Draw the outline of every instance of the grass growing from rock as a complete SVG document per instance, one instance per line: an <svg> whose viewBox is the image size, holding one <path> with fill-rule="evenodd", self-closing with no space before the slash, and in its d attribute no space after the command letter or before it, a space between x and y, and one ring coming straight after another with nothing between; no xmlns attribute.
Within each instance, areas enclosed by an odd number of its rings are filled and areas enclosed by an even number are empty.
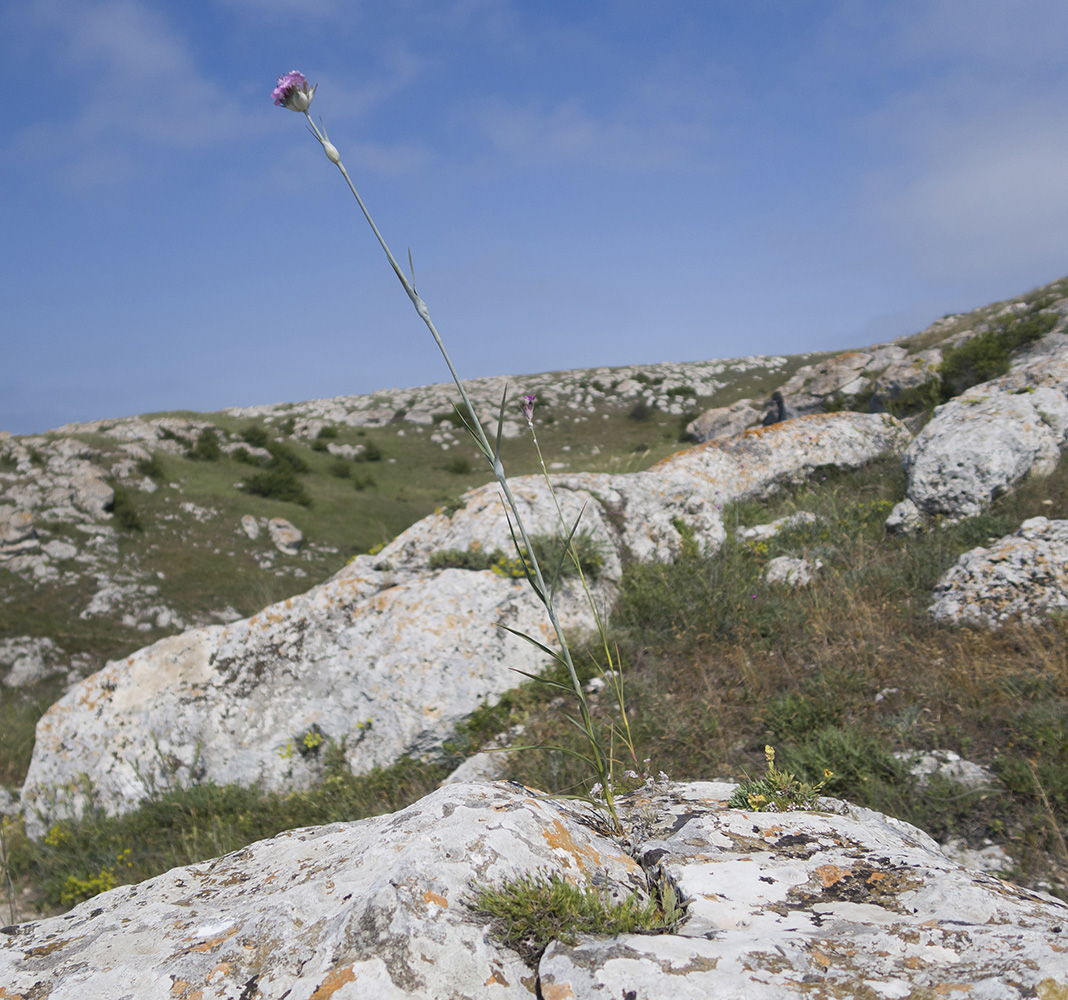
<svg viewBox="0 0 1068 1000"><path fill-rule="evenodd" d="M569 945L577 944L579 934L598 934L610 936L633 933L660 933L672 931L684 915L674 890L669 884L661 893L643 901L633 894L619 902L614 901L605 888L587 884L573 884L558 873L535 872L502 885L478 889L468 903L471 908L487 917L496 936L519 954L531 968L535 968L549 943L556 940Z"/></svg>

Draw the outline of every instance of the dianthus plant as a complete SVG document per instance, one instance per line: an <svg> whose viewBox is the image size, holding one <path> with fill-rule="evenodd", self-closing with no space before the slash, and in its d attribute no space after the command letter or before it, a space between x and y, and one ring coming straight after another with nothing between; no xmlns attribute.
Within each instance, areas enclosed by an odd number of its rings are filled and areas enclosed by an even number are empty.
<svg viewBox="0 0 1068 1000"><path fill-rule="evenodd" d="M565 540L564 555L576 565L598 624L602 646L609 666L603 670L621 710L622 726L610 725L607 731L608 746L591 716L588 701L576 671L569 646L553 603L553 594L563 564L557 566L547 580L529 538L518 507L508 483L499 452L506 400L502 398L495 441L491 443L414 282L401 268L378 229L324 127L317 126L308 111L316 90L299 71L292 71L279 77L272 96L276 105L305 115L310 130L331 162L337 166L409 299L431 334L448 367L464 406L461 414L477 448L486 459L501 488L514 541L530 585L544 607L560 649L553 650L532 637L509 629L565 666L571 684L557 684L577 700L578 717L570 720L583 732L587 751L579 756L593 768L594 776L588 795L605 808L615 826L620 829L613 793L613 745L617 739L626 747L632 760L637 761L624 707L620 671L611 669L613 663L601 615L587 586L573 542L579 521L568 527L557 501L556 507ZM533 434L533 395L522 397L521 410ZM555 503L557 500L546 471L545 476Z"/></svg>

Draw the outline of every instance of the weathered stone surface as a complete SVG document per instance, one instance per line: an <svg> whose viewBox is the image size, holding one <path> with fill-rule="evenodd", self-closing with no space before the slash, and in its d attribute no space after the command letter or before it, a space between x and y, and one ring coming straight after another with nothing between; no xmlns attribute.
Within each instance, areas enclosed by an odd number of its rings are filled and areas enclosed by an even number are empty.
<svg viewBox="0 0 1068 1000"><path fill-rule="evenodd" d="M336 742L347 741L346 759L355 774L390 763L403 754L433 750L458 722L484 700L517 685L514 668L536 673L543 666L539 651L493 625L499 621L551 644L548 626L525 581L454 569L398 580L369 566L370 557L359 557L346 574L233 625L202 628L161 641L105 668L67 693L38 723L35 751L22 793L29 833L39 837L50 818L83 810L91 782L94 801L110 812L128 811L156 789L205 780L281 789L309 784L320 775L320 758L295 751L312 725ZM571 589L558 604L565 625L589 627L588 611Z"/></svg>
<svg viewBox="0 0 1068 1000"><path fill-rule="evenodd" d="M772 538L788 530L804 526L813 527L822 520L818 515L807 511L801 511L795 514L782 517L770 522L739 529L738 536L747 541L764 541Z"/></svg>
<svg viewBox="0 0 1068 1000"><path fill-rule="evenodd" d="M258 539L260 532L260 528L259 523L254 515L246 514L241 517L241 529L250 540L254 540Z"/></svg>
<svg viewBox="0 0 1068 1000"><path fill-rule="evenodd" d="M865 372L873 363L873 355L865 352L850 351L799 369L791 379L773 393L763 421L767 425L823 411L828 400L855 397L872 385Z"/></svg>
<svg viewBox="0 0 1068 1000"><path fill-rule="evenodd" d="M38 548L39 542L34 526L33 514L26 510L21 510L9 505L0 505L0 561L5 560L17 555L23 555Z"/></svg>
<svg viewBox="0 0 1068 1000"><path fill-rule="evenodd" d="M429 569L433 553L448 549L512 550L511 535L496 483L467 492L459 509L435 513L410 528L374 557L360 556L330 581L244 621L199 629L149 647L87 679L43 715L23 793L29 832L38 837L51 817L84 808L88 780L100 805L111 813L132 808L155 788L199 779L283 788L305 785L318 777L318 760L289 750L313 724L338 742L346 739L348 764L357 773L440 745L461 718L518 683L512 667L535 673L545 664L535 647L493 626L499 621L552 645L556 642L527 583L488 572ZM760 494L826 465L857 466L908 441L907 432L892 417L842 413L816 416L677 453L642 474L578 474L554 480L567 526L578 518L604 556L593 597L610 605L625 557L667 560L681 550L680 518L704 547L712 552L726 537L718 507L736 497ZM510 483L530 534L559 534L559 519L542 478L520 477ZM574 633L594 628L594 618L577 582L562 586L557 605L564 627ZM111 591L101 588L99 605Z"/></svg>
<svg viewBox="0 0 1068 1000"><path fill-rule="evenodd" d="M1058 462L1068 426L1068 355L1055 359L1043 358L1019 367L1004 376L972 388L937 409L934 416L905 452L904 464L908 474L907 498L925 515L942 515L956 518L973 516L986 508L993 498L1028 474L1049 474Z"/></svg>
<svg viewBox="0 0 1068 1000"><path fill-rule="evenodd" d="M994 777L988 769L964 759L954 751L937 749L926 752L898 752L893 755L903 761L909 766L910 773L917 778L917 782L920 787L927 786L932 775L955 783L968 790L974 790L994 786L996 782Z"/></svg>
<svg viewBox="0 0 1068 1000"><path fill-rule="evenodd" d="M1068 988L1068 905L957 865L922 831L879 814L825 799L828 813L755 813L725 808L734 785L697 781L656 787L625 799L620 806L631 855L583 822L583 811L512 784L458 784L442 788L402 812L353 823L291 831L213 861L174 870L137 886L121 887L87 901L65 915L8 928L0 965L0 995L75 1000L90 996L166 1000L216 997L303 1000L342 998L592 998L672 1000L683 998L906 997L964 995L995 1000L1061 997ZM668 878L678 886L687 914L675 933L611 938L583 937L575 947L552 943L535 971L526 967L465 904L476 887L500 884L536 870L600 887L616 899L647 896L651 878Z"/></svg>
<svg viewBox="0 0 1068 1000"><path fill-rule="evenodd" d="M874 381L872 407L879 410L900 399L906 393L917 389L938 379L938 368L943 359L942 351L937 348L932 348L907 357L900 358L892 362Z"/></svg>
<svg viewBox="0 0 1068 1000"><path fill-rule="evenodd" d="M1050 611L1068 607L1068 521L1036 517L1024 521L1019 530L988 547L977 547L964 554L936 585L930 613L938 620L997 627L1012 619L1034 622L1043 619Z"/></svg>
<svg viewBox="0 0 1068 1000"><path fill-rule="evenodd" d="M783 556L770 559L765 569L763 576L765 583L772 585L784 585L790 587L802 587L810 584L815 576L823 567L823 563L817 559L813 561L806 558Z"/></svg>
<svg viewBox="0 0 1068 1000"><path fill-rule="evenodd" d="M62 652L50 638L21 636L14 638L0 640L0 669L3 673L2 682L9 687L20 687L35 683L60 669L59 662Z"/></svg>
<svg viewBox="0 0 1068 1000"><path fill-rule="evenodd" d="M303 540L303 533L290 522L282 517L273 517L267 523L267 529L272 542L279 551L288 555L295 555L299 553Z"/></svg>
<svg viewBox="0 0 1068 1000"><path fill-rule="evenodd" d="M0 996L32 994L37 1000L121 996L150 1000L216 996L300 1000L352 997L399 998L486 997L528 999L534 995L534 972L496 941L463 903L478 886L500 883L537 869L558 872L576 880L607 879L617 896L647 889L643 870L616 845L574 820L575 812L514 785L449 785L399 813L353 823L291 831L214 861L175 870L135 887L122 887L84 903L65 916L23 925L8 935L0 955Z"/></svg>
<svg viewBox="0 0 1068 1000"><path fill-rule="evenodd" d="M723 786L694 783L654 800L665 836L642 843L638 856L647 865L654 861L675 881L688 903L688 918L675 935L587 939L573 947L553 943L539 966L541 993L547 997L617 998L632 995L648 1000L723 997L769 1000L818 996L893 998L963 994L988 998L1057 997L1068 988L1068 949L1062 944L1068 907L1062 902L962 868L950 861L929 837L909 825L863 809L843 805L841 815L753 813L715 808L709 800L724 797Z"/></svg>
<svg viewBox="0 0 1068 1000"><path fill-rule="evenodd" d="M925 524L925 519L916 504L910 499L906 498L894 506L885 523L885 528L889 534L912 534L922 530Z"/></svg>
<svg viewBox="0 0 1068 1000"><path fill-rule="evenodd" d="M713 408L705 412L687 425L686 434L697 443L734 436L751 427L759 426L763 418L763 411L757 408L750 399L744 399L728 407Z"/></svg>

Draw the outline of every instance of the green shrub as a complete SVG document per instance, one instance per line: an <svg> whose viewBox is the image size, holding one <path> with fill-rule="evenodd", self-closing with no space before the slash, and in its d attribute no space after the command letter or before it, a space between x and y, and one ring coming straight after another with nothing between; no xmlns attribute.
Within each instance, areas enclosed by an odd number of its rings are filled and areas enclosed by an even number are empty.
<svg viewBox="0 0 1068 1000"><path fill-rule="evenodd" d="M211 428L203 428L199 433L195 444L187 452L187 456L194 459L204 461L218 461L221 455L221 448L217 434Z"/></svg>
<svg viewBox="0 0 1068 1000"><path fill-rule="evenodd" d="M254 447L262 448L266 448L270 439L266 430L262 425L250 425L241 432L241 438L248 444Z"/></svg>
<svg viewBox="0 0 1068 1000"><path fill-rule="evenodd" d="M447 464L445 468L449 473L457 475L468 475L472 470L472 466L470 461L467 457L456 455Z"/></svg>
<svg viewBox="0 0 1068 1000"><path fill-rule="evenodd" d="M349 478L352 472L352 463L342 459L338 459L331 463L329 470L330 474L338 478Z"/></svg>
<svg viewBox="0 0 1068 1000"><path fill-rule="evenodd" d="M113 484L114 496L111 508L111 512L118 527L122 530L130 532L144 532L144 527L129 491L120 485Z"/></svg>
<svg viewBox="0 0 1068 1000"><path fill-rule="evenodd" d="M246 479L243 486L244 491L251 494L298 504L306 507L311 505L311 500L291 466L283 461L262 471L250 474Z"/></svg>
<svg viewBox="0 0 1068 1000"><path fill-rule="evenodd" d="M973 337L945 354L940 370L942 400L947 401L974 385L982 383L1006 373L1009 369L1012 353L1020 347L1040 338L1050 331L1059 319L1055 313L1042 312L1032 306L1028 311L1005 319L986 331Z"/></svg>
<svg viewBox="0 0 1068 1000"><path fill-rule="evenodd" d="M333 425L326 425L320 429L317 435L317 439L324 440L337 438L339 434L339 431L337 427Z"/></svg>
<svg viewBox="0 0 1068 1000"><path fill-rule="evenodd" d="M429 561L429 568L436 569L456 568L477 571L487 570L503 556L499 549L488 553L480 549L470 548L466 550L454 549L439 550L431 554Z"/></svg>
<svg viewBox="0 0 1068 1000"><path fill-rule="evenodd" d="M150 457L138 460L136 467L140 474L158 483L166 482L167 478L162 460L158 452L153 452Z"/></svg>
<svg viewBox="0 0 1068 1000"><path fill-rule="evenodd" d="M358 491L362 491L368 489L375 488L377 484L375 479L369 475L353 477L354 488Z"/></svg>
<svg viewBox="0 0 1068 1000"><path fill-rule="evenodd" d="M288 467L292 472L301 474L309 472L309 467L306 462L289 447L277 442L269 441L265 446L272 456L267 464L268 468Z"/></svg>
<svg viewBox="0 0 1068 1000"><path fill-rule="evenodd" d="M644 400L640 400L632 406L627 415L629 419L638 422L644 422L650 420L655 409L648 404Z"/></svg>
<svg viewBox="0 0 1068 1000"><path fill-rule="evenodd" d="M377 462L382 460L383 454L379 446L372 441L368 441L365 445L363 450L355 457L355 461L360 462Z"/></svg>

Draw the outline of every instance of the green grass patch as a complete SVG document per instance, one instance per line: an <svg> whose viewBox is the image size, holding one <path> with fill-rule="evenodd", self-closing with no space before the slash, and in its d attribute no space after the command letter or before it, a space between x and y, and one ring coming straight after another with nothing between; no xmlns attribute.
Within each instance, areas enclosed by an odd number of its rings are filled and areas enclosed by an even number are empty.
<svg viewBox="0 0 1068 1000"><path fill-rule="evenodd" d="M558 873L536 872L496 886L477 889L467 904L489 919L494 934L507 946L518 952L529 967L535 968L546 947L554 940L570 945L577 944L579 935L592 934L611 936L634 933L671 933L683 917L683 911L674 890L669 884L659 896L642 901L634 893L617 903L605 888L587 884L574 885Z"/></svg>

